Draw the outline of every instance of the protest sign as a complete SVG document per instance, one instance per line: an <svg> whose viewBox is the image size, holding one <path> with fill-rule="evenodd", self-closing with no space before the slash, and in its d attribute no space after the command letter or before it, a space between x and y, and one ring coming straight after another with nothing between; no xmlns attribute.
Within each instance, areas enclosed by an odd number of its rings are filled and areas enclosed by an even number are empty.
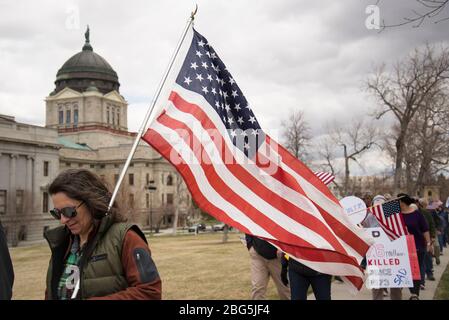
<svg viewBox="0 0 449 320"><path fill-rule="evenodd" d="M367 288L390 288L413 287L413 279L418 279L420 278L415 246L413 236L402 236L394 241L391 241L381 227L365 229L371 234L375 240L375 244L373 244L367 253L366 258L367 265L366 272L368 276L366 283Z"/></svg>
<svg viewBox="0 0 449 320"><path fill-rule="evenodd" d="M349 219L356 225L362 222L364 219L366 215L366 206L365 202L361 199L357 197L353 196L348 196L340 200L340 203L343 208L348 215Z"/></svg>

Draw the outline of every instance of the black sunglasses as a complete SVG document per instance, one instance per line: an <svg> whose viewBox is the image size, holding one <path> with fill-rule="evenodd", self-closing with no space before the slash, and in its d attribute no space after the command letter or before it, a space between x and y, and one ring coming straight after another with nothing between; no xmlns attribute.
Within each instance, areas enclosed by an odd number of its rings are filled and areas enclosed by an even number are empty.
<svg viewBox="0 0 449 320"><path fill-rule="evenodd" d="M84 204L83 200L80 204L74 207L67 207L60 209L55 208L50 210L51 215L56 219L59 220L61 219L61 215L62 215L68 218L72 218L76 216L77 214L76 208L77 209L82 205Z"/></svg>

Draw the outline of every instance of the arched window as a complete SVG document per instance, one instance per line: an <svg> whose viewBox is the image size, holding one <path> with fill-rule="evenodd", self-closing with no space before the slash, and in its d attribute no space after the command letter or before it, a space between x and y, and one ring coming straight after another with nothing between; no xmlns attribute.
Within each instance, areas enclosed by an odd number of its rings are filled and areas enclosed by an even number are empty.
<svg viewBox="0 0 449 320"><path fill-rule="evenodd" d="M173 177L170 175L168 175L167 180L167 186L169 186L173 185Z"/></svg>

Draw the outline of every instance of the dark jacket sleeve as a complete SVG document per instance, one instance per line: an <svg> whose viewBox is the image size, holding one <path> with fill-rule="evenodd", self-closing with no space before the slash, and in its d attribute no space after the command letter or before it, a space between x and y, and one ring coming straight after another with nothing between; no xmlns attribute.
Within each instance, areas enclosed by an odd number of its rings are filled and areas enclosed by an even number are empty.
<svg viewBox="0 0 449 320"><path fill-rule="evenodd" d="M253 245L253 236L249 235L250 234L245 234L246 244L248 251Z"/></svg>
<svg viewBox="0 0 449 320"><path fill-rule="evenodd" d="M129 287L124 290L107 296L90 298L96 300L161 300L161 290L162 292L161 280L154 262L151 257L151 253L145 241L135 232L130 229L125 236L122 251L122 263L123 267Z"/></svg>
<svg viewBox="0 0 449 320"><path fill-rule="evenodd" d="M14 280L14 276L13 267L8 248L6 239L3 228L0 223L0 300L10 300L12 296L12 289Z"/></svg>

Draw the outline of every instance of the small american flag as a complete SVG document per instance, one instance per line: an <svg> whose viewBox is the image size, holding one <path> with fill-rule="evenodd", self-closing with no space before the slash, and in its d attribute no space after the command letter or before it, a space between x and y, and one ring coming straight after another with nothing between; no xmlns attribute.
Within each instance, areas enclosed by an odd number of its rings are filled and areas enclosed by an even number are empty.
<svg viewBox="0 0 449 320"><path fill-rule="evenodd" d="M390 239L390 240L394 240L398 238L403 235L407 235L408 234L403 217L402 218L399 200L392 201L377 205L372 207L371 210L372 214L376 217L380 225L384 230Z"/></svg>
<svg viewBox="0 0 449 320"><path fill-rule="evenodd" d="M313 173L326 185L330 184L335 178L335 176L330 173L326 172L321 172L317 171Z"/></svg>
<svg viewBox="0 0 449 320"><path fill-rule="evenodd" d="M207 39L193 29L187 47L180 50L186 53L174 74L174 81L162 110L150 125L143 139L174 165L181 175L199 207L221 221L245 233L263 238L293 258L321 273L339 275L353 288L362 288L364 274L359 264L371 244L371 240L363 231L352 224L337 200L326 186L312 171L276 142L262 130L247 100L234 79Z"/></svg>

